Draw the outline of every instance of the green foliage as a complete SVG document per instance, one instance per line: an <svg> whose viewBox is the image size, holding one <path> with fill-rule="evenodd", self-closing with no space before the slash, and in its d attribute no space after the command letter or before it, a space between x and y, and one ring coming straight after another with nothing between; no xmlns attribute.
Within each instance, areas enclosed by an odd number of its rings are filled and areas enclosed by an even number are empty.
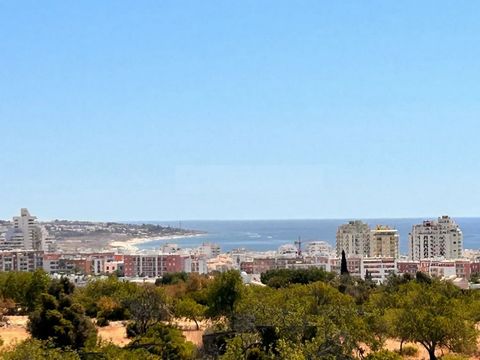
<svg viewBox="0 0 480 360"><path fill-rule="evenodd" d="M475 284L479 284L480 282L480 273L476 272L475 272L471 274L470 278L470 282Z"/></svg>
<svg viewBox="0 0 480 360"><path fill-rule="evenodd" d="M446 354L441 357L441 360L468 360L469 358L470 357L458 354L453 354L449 353L451 354Z"/></svg>
<svg viewBox="0 0 480 360"><path fill-rule="evenodd" d="M75 293L75 299L84 306L88 315L92 317L102 317L108 320L125 320L129 318L128 307L129 302L141 289L139 285L133 283L121 281L116 277L111 276L105 279L95 279L91 281L83 288L77 289Z"/></svg>
<svg viewBox="0 0 480 360"><path fill-rule="evenodd" d="M295 349L295 353L300 353L307 358L316 358L320 355L325 356L342 356L349 358L354 351L360 350L361 344L370 342L370 337L364 320L359 314L352 298L342 294L331 286L321 282L307 285L293 285L287 288L281 289L250 287L237 308L237 328L246 333L252 333L261 327L274 328L276 336L270 337L271 342L263 341L262 350L269 352L278 347L278 339L287 341L282 345L293 344L300 347Z"/></svg>
<svg viewBox="0 0 480 360"><path fill-rule="evenodd" d="M188 278L188 274L185 272L178 272L174 273L165 273L161 279L160 284L165 285L172 285L177 284L181 282L186 282Z"/></svg>
<svg viewBox="0 0 480 360"><path fill-rule="evenodd" d="M143 285L134 297L129 300L129 309L131 317L134 322L136 330L138 334L145 334L150 326L160 321L168 319L170 315L166 300L166 297L163 290L152 285Z"/></svg>
<svg viewBox="0 0 480 360"><path fill-rule="evenodd" d="M215 279L208 289L207 302L208 300L208 308L207 313L210 317L215 318L223 316L227 317L230 321L232 327L233 327L235 306L240 300L244 291L244 287L242 279L239 272L234 270L231 270L217 275Z"/></svg>
<svg viewBox="0 0 480 360"><path fill-rule="evenodd" d="M103 343L98 346L95 350L94 354L98 354L98 357L92 357L107 360L135 360L139 359L146 360L157 360L160 358L158 356L150 353L145 349L133 349L123 348L115 345L111 343Z"/></svg>
<svg viewBox="0 0 480 360"><path fill-rule="evenodd" d="M400 355L394 352L386 350L380 350L382 351L375 352L368 355L365 359L368 360L401 360L402 358Z"/></svg>
<svg viewBox="0 0 480 360"><path fill-rule="evenodd" d="M158 355L161 359L170 360L183 360L194 359L196 354L196 347L190 342L186 341L181 331L177 329L158 323L148 328L147 332L144 335L136 337L126 348L130 350L135 350L142 349L146 350L151 354Z"/></svg>
<svg viewBox="0 0 480 360"><path fill-rule="evenodd" d="M180 317L186 318L186 319L194 321L198 331L199 327L199 322L204 318L206 313L207 307L198 303L191 298L187 297L186 298L180 299L176 302L174 310L175 316Z"/></svg>
<svg viewBox="0 0 480 360"><path fill-rule="evenodd" d="M398 351L399 354L405 356L416 356L418 353L418 348L414 346L410 345L406 345L402 347L402 349Z"/></svg>
<svg viewBox="0 0 480 360"><path fill-rule="evenodd" d="M80 356L74 351L55 348L46 342L34 339L29 339L20 343L1 352L0 353L1 358L5 360L42 360L46 359L53 360L80 360Z"/></svg>
<svg viewBox="0 0 480 360"><path fill-rule="evenodd" d="M286 287L292 284L307 284L319 281L330 282L335 276L334 274L325 271L319 268L311 268L309 269L286 269L270 270L262 274L261 275L261 281L265 284L271 287L276 288Z"/></svg>
<svg viewBox="0 0 480 360"><path fill-rule="evenodd" d="M11 299L20 309L19 314L24 314L34 310L35 306L38 304L41 294L46 291L50 283L50 279L46 273L40 269L33 272L0 272L0 298L7 300Z"/></svg>
<svg viewBox="0 0 480 360"><path fill-rule="evenodd" d="M49 289L49 293L43 293L41 296L41 301L36 310L29 315L28 330L34 338L42 340L49 340L55 347L79 349L94 345L96 340L96 330L89 318L86 317L83 307L79 304L73 302L70 295L73 290L71 286L63 279L52 283Z"/></svg>
<svg viewBox="0 0 480 360"><path fill-rule="evenodd" d="M471 303L470 298L466 296L452 284L420 276L415 280L399 286L398 291L394 293L382 293L378 299L378 305L385 308L383 319L391 324L390 334L402 340L419 343L428 351L431 360L436 360L435 351L438 347L444 347L452 351L470 353L475 349L477 333L471 314Z"/></svg>
<svg viewBox="0 0 480 360"><path fill-rule="evenodd" d="M341 265L340 274L343 275L349 275L349 271L348 270L346 257L345 252L346 251L342 250L341 257Z"/></svg>

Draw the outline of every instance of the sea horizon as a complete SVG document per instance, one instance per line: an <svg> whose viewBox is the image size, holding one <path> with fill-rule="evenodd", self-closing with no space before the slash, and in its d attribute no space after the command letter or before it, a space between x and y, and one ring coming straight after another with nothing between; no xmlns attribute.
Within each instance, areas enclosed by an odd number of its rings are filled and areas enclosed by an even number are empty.
<svg viewBox="0 0 480 360"><path fill-rule="evenodd" d="M284 220L280 219L266 220L197 220L163 221L136 221L130 223L141 223L175 227L180 226L184 229L201 231L206 233L193 237L178 237L175 241L160 239L149 241L139 245L138 249L155 249L166 243L175 243L184 248L195 247L205 242L217 243L221 248L221 252L227 252L237 248L243 248L254 251L265 251L276 250L280 245L291 244L299 238L305 243L312 241L325 241L335 248L336 232L338 226L352 220L361 220L369 224L372 228L378 225L386 225L398 230L400 237L400 253L404 255L408 254L408 235L413 225L418 224L425 220L435 219L438 217L415 218L355 218L333 219L294 219ZM463 233L465 249L475 249L480 248L480 217L452 217L459 225Z"/></svg>

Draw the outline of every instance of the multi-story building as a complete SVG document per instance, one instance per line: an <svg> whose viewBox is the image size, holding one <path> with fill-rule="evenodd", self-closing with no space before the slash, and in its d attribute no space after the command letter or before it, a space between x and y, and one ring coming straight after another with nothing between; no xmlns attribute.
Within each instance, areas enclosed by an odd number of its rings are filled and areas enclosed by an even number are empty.
<svg viewBox="0 0 480 360"><path fill-rule="evenodd" d="M336 248L337 256L340 258L342 251L345 251L346 256L369 256L370 252L370 230L369 225L361 221L357 220L355 221L351 221L347 224L344 224L338 227L336 237Z"/></svg>
<svg viewBox="0 0 480 360"><path fill-rule="evenodd" d="M186 273L190 273L207 274L208 272L207 260L205 257L201 257L193 255L191 255L183 258L184 266L184 270Z"/></svg>
<svg viewBox="0 0 480 360"><path fill-rule="evenodd" d="M424 260L419 261L419 270L430 275L431 276L448 278L449 277L455 277L459 278L470 279L471 271L471 262L465 259L445 260L424 259Z"/></svg>
<svg viewBox="0 0 480 360"><path fill-rule="evenodd" d="M397 272L400 274L409 274L413 276L415 276L417 272L418 270L419 272L419 263L420 262L416 261L399 260L398 262L397 260Z"/></svg>
<svg viewBox="0 0 480 360"><path fill-rule="evenodd" d="M204 243L196 249L196 251L197 255L201 257L205 257L209 259L216 257L220 255L220 247L218 244L210 243Z"/></svg>
<svg viewBox="0 0 480 360"><path fill-rule="evenodd" d="M4 235L0 244L0 249L7 250L19 249L24 250L49 251L54 248L55 242L53 238L49 236L49 235L45 228L37 222L36 217L30 215L29 211L25 208L22 208L20 216L13 217L13 227L9 228Z"/></svg>
<svg viewBox="0 0 480 360"><path fill-rule="evenodd" d="M398 230L391 228L387 226L378 226L374 229L370 231L370 257L389 257L397 259L399 256L399 237Z"/></svg>
<svg viewBox="0 0 480 360"><path fill-rule="evenodd" d="M373 258L363 258L362 261L361 278L365 279L368 271L368 274L373 281L377 283L382 283L386 280L389 275L396 273L397 269L396 260L394 257L377 257Z"/></svg>
<svg viewBox="0 0 480 360"><path fill-rule="evenodd" d="M9 251L0 251L0 271L34 271L42 268L43 252L39 251L29 250L13 250Z"/></svg>
<svg viewBox="0 0 480 360"><path fill-rule="evenodd" d="M442 216L436 221L425 220L422 224L414 225L409 236L409 253L410 259L414 260L431 259L435 258L454 259L462 257L463 251L463 235L461 230L454 220L447 216Z"/></svg>
<svg viewBox="0 0 480 360"><path fill-rule="evenodd" d="M334 256L334 251L332 246L328 243L324 241L311 241L313 242L308 242L306 245L305 254L309 256Z"/></svg>
<svg viewBox="0 0 480 360"><path fill-rule="evenodd" d="M146 277L155 278L162 277L165 273L174 272L179 272L184 271L184 262L182 256L170 254L139 254L135 255L124 255L124 272L126 277Z"/></svg>

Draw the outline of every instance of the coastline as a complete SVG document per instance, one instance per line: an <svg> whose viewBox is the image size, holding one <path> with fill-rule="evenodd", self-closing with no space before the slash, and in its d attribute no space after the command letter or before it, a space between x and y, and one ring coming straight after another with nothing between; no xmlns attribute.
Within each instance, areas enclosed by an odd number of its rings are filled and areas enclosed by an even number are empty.
<svg viewBox="0 0 480 360"><path fill-rule="evenodd" d="M202 233L195 234L175 235L158 236L150 237L133 238L125 241L119 240L114 240L109 243L109 248L126 251L140 251L138 245L155 241L172 240L184 238L196 237L206 235Z"/></svg>

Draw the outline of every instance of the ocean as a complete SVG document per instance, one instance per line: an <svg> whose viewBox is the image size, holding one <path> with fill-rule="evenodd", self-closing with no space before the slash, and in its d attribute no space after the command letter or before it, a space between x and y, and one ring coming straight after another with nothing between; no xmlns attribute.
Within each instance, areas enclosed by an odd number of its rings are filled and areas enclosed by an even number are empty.
<svg viewBox="0 0 480 360"><path fill-rule="evenodd" d="M226 252L236 248L244 248L256 251L276 250L280 245L292 243L300 237L303 242L323 240L335 246L336 231L338 226L353 219L339 219L317 220L252 220L248 221L242 220L220 221L181 221L181 227L187 229L206 231L206 234L194 237L179 238L174 240L155 240L139 245L139 249L153 249L158 248L165 243L174 243L183 248L195 247L205 242L212 242L220 245L222 252ZM408 219L362 219L372 227L379 225L386 225L398 229L400 236L400 253L407 254L408 248L408 235L413 225L421 223L425 218L412 218ZM454 218L461 228L464 236L464 247L468 249L480 249L480 218ZM179 223L159 221L150 223L168 226L178 227Z"/></svg>

